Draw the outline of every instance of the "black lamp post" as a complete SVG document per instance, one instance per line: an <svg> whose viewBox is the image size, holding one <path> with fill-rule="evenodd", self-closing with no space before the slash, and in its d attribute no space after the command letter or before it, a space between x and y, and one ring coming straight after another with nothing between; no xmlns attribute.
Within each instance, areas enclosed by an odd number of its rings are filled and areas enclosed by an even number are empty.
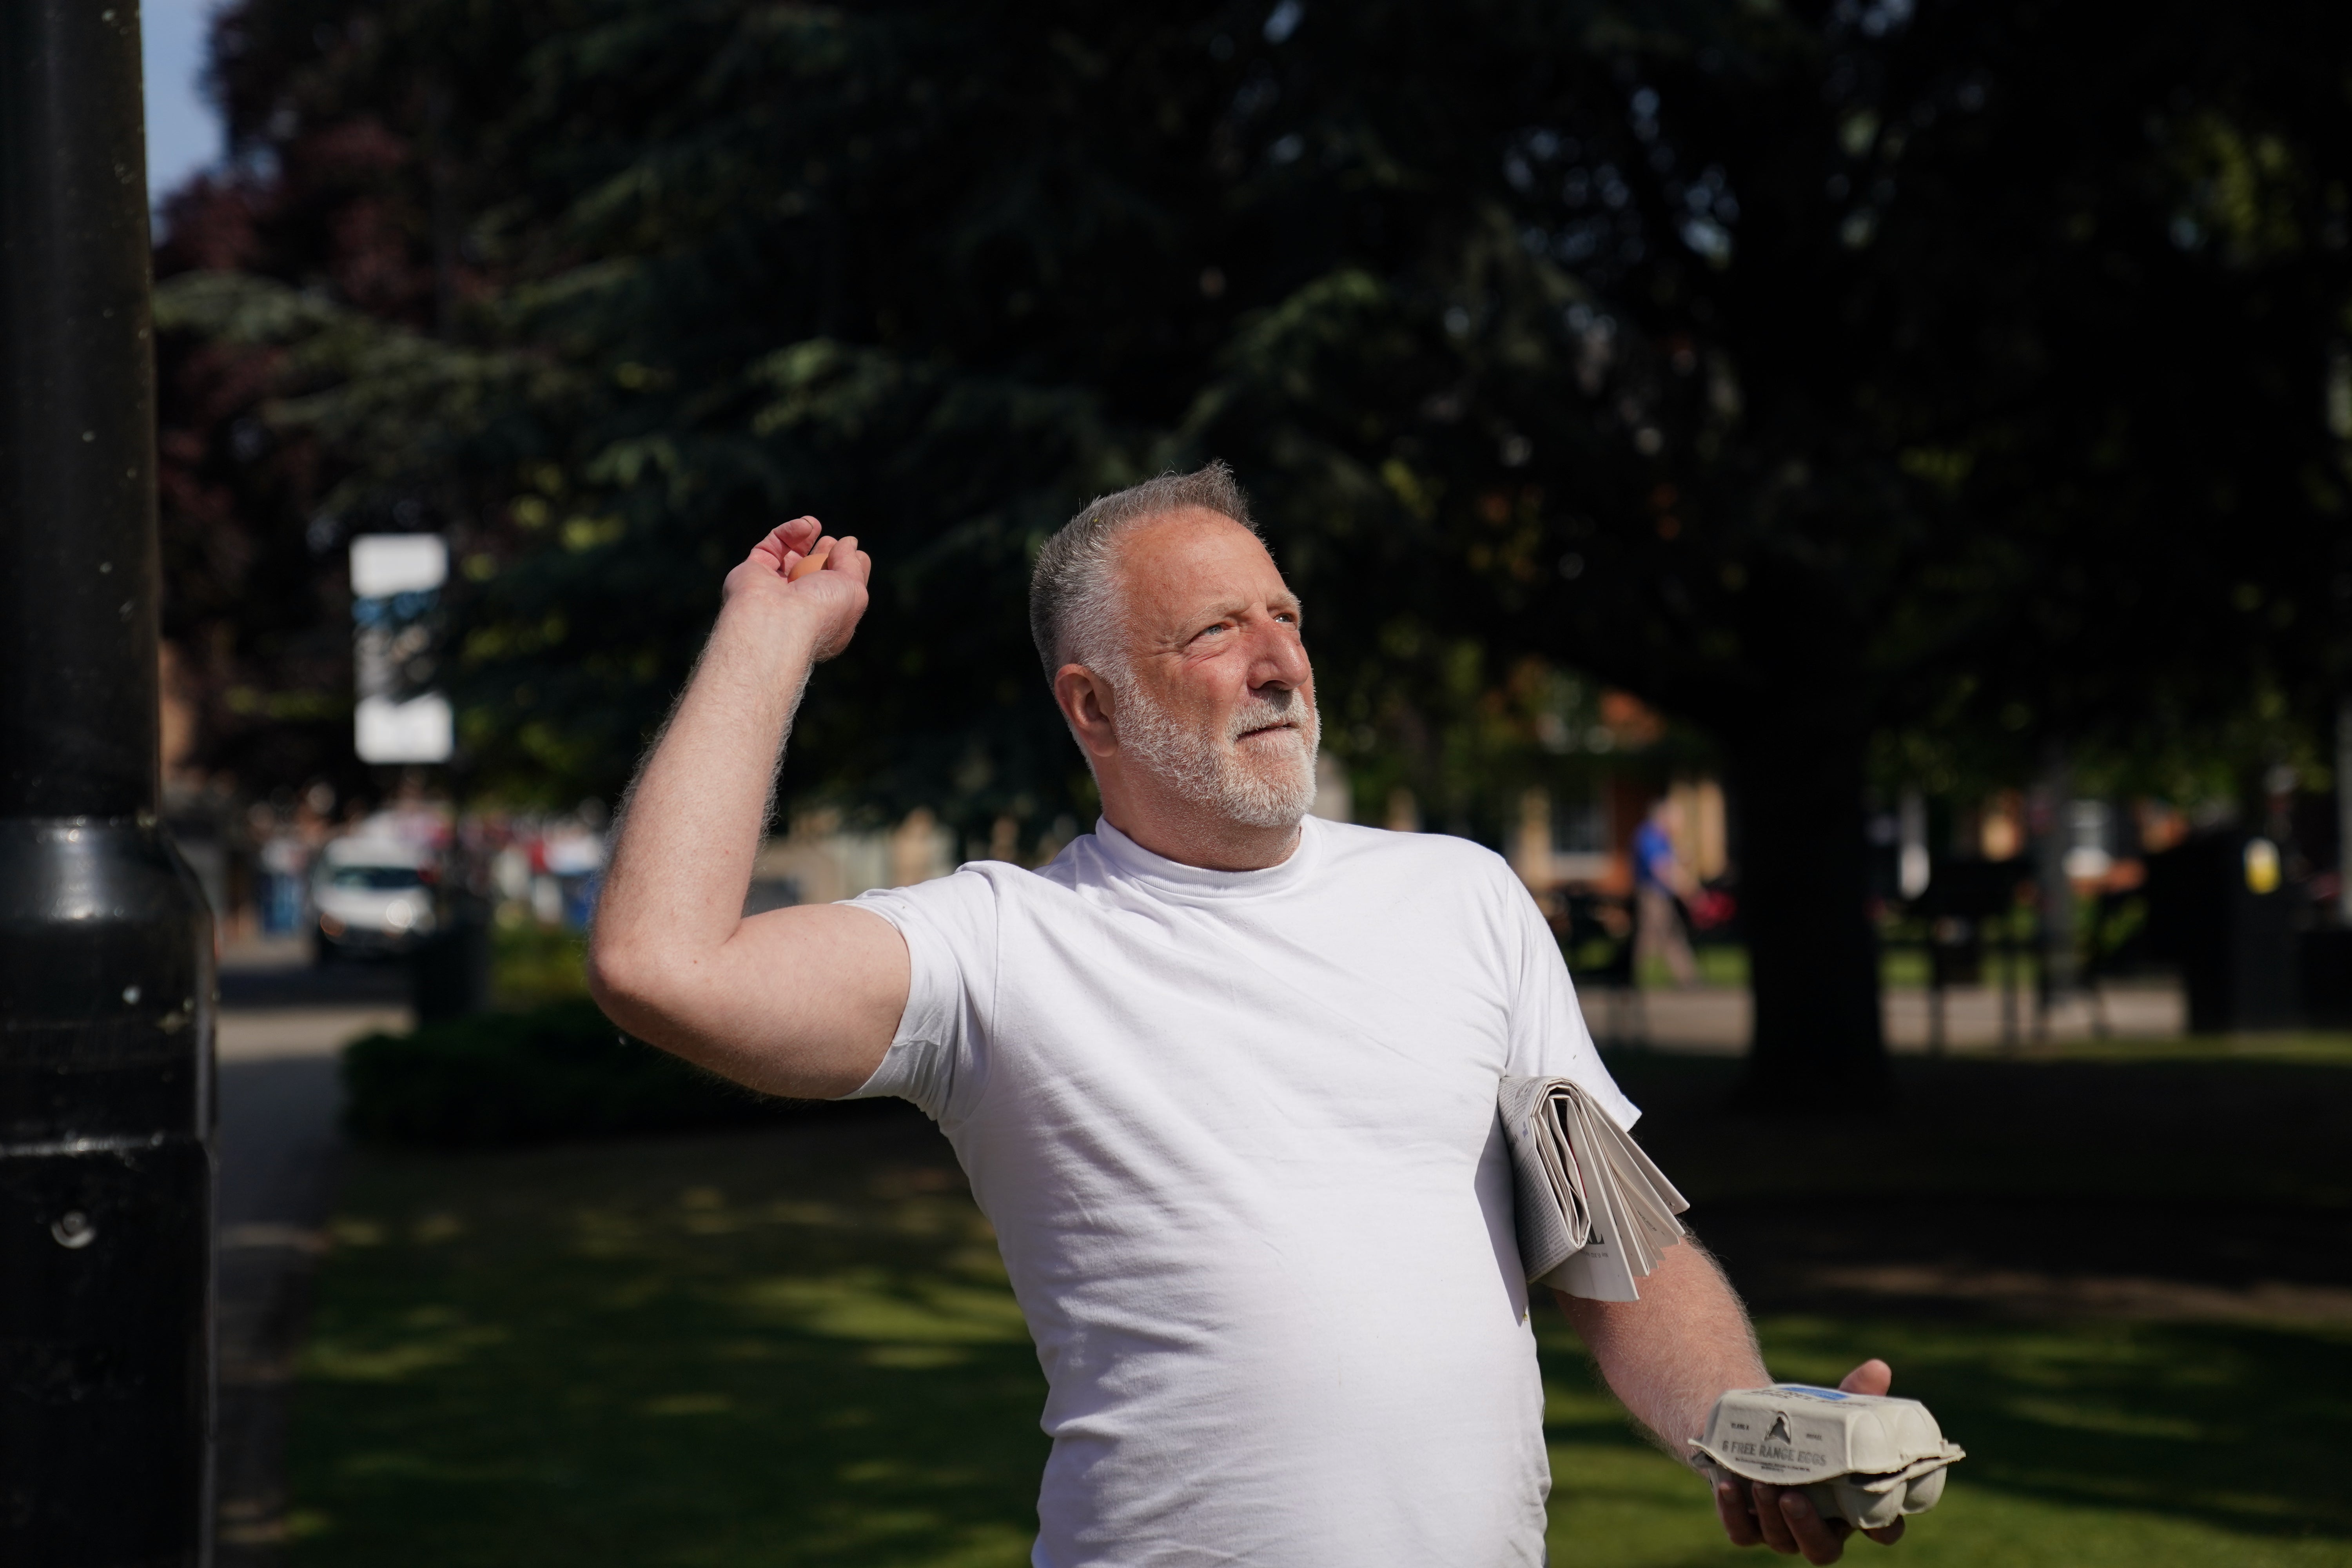
<svg viewBox="0 0 2352 1568"><path fill-rule="evenodd" d="M137 0L0 0L0 1563L68 1568L205 1563L210 1560L214 965L210 916L195 880L159 831L158 808L158 561L148 225Z"/></svg>

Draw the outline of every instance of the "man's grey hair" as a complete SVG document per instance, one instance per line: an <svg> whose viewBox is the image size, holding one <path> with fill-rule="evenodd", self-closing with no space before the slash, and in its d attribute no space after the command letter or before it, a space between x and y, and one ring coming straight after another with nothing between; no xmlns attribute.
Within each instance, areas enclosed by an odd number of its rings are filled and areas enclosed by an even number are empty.
<svg viewBox="0 0 2352 1568"><path fill-rule="evenodd" d="M1133 526L1172 511L1197 507L1222 515L1257 534L1244 493L1223 461L1214 461L1192 473L1167 472L1137 485L1097 498L1045 542L1034 566L1030 599L1032 636L1049 683L1064 663L1082 663L1115 679L1123 674L1124 609L1115 571L1117 540Z"/></svg>

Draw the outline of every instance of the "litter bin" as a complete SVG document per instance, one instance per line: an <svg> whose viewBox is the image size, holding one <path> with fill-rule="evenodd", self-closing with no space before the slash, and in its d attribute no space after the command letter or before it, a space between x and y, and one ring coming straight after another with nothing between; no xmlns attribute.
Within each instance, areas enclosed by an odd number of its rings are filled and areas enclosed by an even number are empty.
<svg viewBox="0 0 2352 1568"><path fill-rule="evenodd" d="M2335 1030L2352 1029L2352 929L2337 927L2305 931L2300 934L2298 976L2303 1021L2310 1027Z"/></svg>
<svg viewBox="0 0 2352 1568"><path fill-rule="evenodd" d="M2200 835L2147 859L2148 941L2151 952L2177 968L2186 985L2190 1032L2203 1034L2290 1028L2299 1023L2294 900L2281 873L2279 850L2270 840L2239 831Z"/></svg>
<svg viewBox="0 0 2352 1568"><path fill-rule="evenodd" d="M461 896L453 900L449 915L434 933L414 947L410 955L412 1004L419 1026L467 1016L485 1011L488 1007L491 988L492 950L489 911L481 899Z"/></svg>

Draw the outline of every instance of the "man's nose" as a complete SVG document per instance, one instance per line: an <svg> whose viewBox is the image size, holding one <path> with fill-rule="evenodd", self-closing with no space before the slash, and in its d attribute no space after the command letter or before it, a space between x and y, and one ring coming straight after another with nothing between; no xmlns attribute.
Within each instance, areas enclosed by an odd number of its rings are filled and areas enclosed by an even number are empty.
<svg viewBox="0 0 2352 1568"><path fill-rule="evenodd" d="M1282 623L1268 621L1255 629L1250 686L1256 690L1271 689L1291 689L1305 686L1311 677L1311 668L1297 631Z"/></svg>

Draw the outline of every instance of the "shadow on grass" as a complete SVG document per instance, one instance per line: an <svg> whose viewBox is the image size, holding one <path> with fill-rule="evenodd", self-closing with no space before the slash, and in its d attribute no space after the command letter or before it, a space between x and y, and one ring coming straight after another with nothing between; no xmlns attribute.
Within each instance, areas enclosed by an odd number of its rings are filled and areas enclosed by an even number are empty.
<svg viewBox="0 0 2352 1568"><path fill-rule="evenodd" d="M2352 1505L2343 1492L2341 1458L2329 1439L2352 1419L2352 1332L2236 1325L2103 1322L2032 1325L1898 1321L1768 1320L1769 1347L1778 1366L1812 1379L1833 1379L1855 1360L1846 1348L1862 1345L1897 1366L1900 1391L1927 1401L1945 1427L1969 1449L1966 1482L2083 1508L2121 1508L2198 1521L2242 1534L2352 1537Z"/></svg>
<svg viewBox="0 0 2352 1568"><path fill-rule="evenodd" d="M985 1227L933 1149L929 1125L866 1122L852 1127L499 1156L366 1157L352 1174L302 1374L294 1436L297 1562L345 1564L1019 1563L1026 1559L1045 1441L1036 1427L1043 1382Z"/></svg>
<svg viewBox="0 0 2352 1568"><path fill-rule="evenodd" d="M1759 1323L1769 1361L1780 1376L1830 1384L1865 1354L1882 1354L1896 1367L1896 1392L1925 1399L1970 1455L1957 1470L1947 1507L1918 1524L1905 1561L2185 1563L2352 1561L2352 1514L2330 1438L2352 1417L2352 1331L2143 1323L2016 1324L1786 1315ZM1546 1324L1541 1333L1550 1396L1546 1427L1559 1473L1553 1511L1607 1541L1593 1563L1709 1565L1745 1560L1719 1540L1704 1491L1641 1441L1604 1394L1565 1325ZM2255 1546L2264 1539L2308 1552L2273 1560ZM1555 1563L1587 1561L1556 1538ZM1998 1545L2004 1529L2041 1542Z"/></svg>
<svg viewBox="0 0 2352 1568"><path fill-rule="evenodd" d="M1638 1136L1694 1201L1801 1196L2080 1196L2137 1200L2230 1197L2313 1207L2352 1209L2352 1047L2307 1060L2240 1057L2229 1043L2159 1042L2072 1048L2043 1054L1895 1059L1896 1102L1882 1114L1814 1119L1740 1114L1727 1109L1742 1062L1639 1051L1611 1054L1610 1068L1645 1113ZM2177 1237L2171 1250L2194 1255L2196 1237Z"/></svg>
<svg viewBox="0 0 2352 1568"><path fill-rule="evenodd" d="M540 1565L1013 1565L1025 1562L1045 1443L1035 1426L1044 1386L989 1235L936 1132L913 1116L511 1153L355 1156L296 1402L296 1564ZM1903 1108L1878 1124L1823 1130L1726 1116L1726 1064L1630 1059L1624 1077L1652 1113L1642 1132L1700 1204L1693 1217L1757 1300L1768 1352L1780 1375L1831 1382L1864 1355L1882 1354L1969 1451L1947 1501L1889 1563L2109 1565L2352 1562L2352 1522L2334 1441L2352 1422L2352 1326L2020 1318L1996 1300L1893 1301L1843 1292L1773 1259L1853 1265L1936 1259L1948 1270L2122 1268L2226 1290L2256 1279L2342 1280L2347 1249L2308 1243L2345 1223L2346 1071L2248 1061L1955 1062L1906 1065ZM1539 1309L1555 1465L1554 1563L1672 1568L1768 1560L1722 1544L1702 1489L1634 1437L1556 1311Z"/></svg>

